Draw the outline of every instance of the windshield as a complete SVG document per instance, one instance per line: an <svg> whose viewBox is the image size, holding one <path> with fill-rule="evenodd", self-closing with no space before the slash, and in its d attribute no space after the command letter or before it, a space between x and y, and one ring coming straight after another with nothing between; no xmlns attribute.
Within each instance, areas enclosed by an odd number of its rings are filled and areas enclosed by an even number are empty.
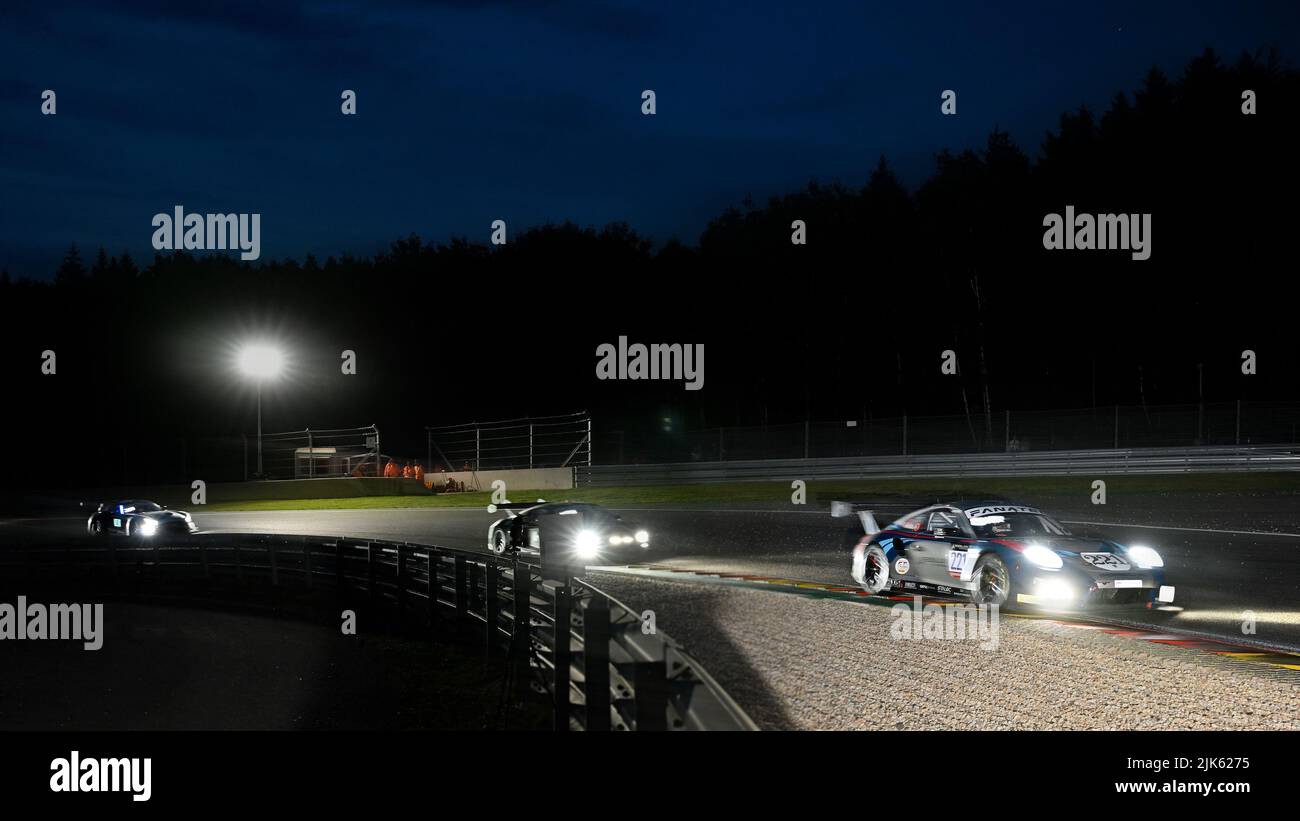
<svg viewBox="0 0 1300 821"><path fill-rule="evenodd" d="M986 539L991 538L1013 538L1055 536L1070 536L1070 531L1065 526L1048 516L1040 513L1029 513L1010 512L979 517L971 517L970 522L978 537Z"/></svg>
<svg viewBox="0 0 1300 821"><path fill-rule="evenodd" d="M124 514L129 513L139 513L156 512L162 509L154 503L146 501L126 501L119 504L119 512Z"/></svg>

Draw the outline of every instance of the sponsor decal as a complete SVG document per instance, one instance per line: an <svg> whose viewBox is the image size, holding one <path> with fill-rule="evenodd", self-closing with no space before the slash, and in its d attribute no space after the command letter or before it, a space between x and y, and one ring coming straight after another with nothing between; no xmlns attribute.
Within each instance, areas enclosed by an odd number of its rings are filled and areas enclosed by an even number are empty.
<svg viewBox="0 0 1300 821"><path fill-rule="evenodd" d="M1033 507L1013 505L1005 505L1003 506L987 506L968 509L964 511L968 518L979 518L1008 513L1020 513L1037 514L1041 515L1041 510Z"/></svg>
<svg viewBox="0 0 1300 821"><path fill-rule="evenodd" d="M1081 553L1080 557L1085 561L1097 568L1109 571L1126 571L1130 569L1129 563L1124 559L1112 553L1101 552L1099 553Z"/></svg>
<svg viewBox="0 0 1300 821"><path fill-rule="evenodd" d="M910 563L908 559L900 557L895 563L895 569L898 574L905 575L910 571Z"/></svg>

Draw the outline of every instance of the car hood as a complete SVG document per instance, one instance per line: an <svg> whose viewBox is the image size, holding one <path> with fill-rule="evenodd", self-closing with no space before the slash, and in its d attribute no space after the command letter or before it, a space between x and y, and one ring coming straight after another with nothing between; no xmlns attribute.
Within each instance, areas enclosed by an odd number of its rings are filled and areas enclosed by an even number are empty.
<svg viewBox="0 0 1300 821"><path fill-rule="evenodd" d="M1122 554L1122 547L1117 543L1102 539L1079 537L1056 537L1052 538L995 539L989 541L1022 550L1032 544L1041 545L1062 555L1076 555L1087 552L1106 552Z"/></svg>
<svg viewBox="0 0 1300 821"><path fill-rule="evenodd" d="M184 513L180 511L170 510L163 510L137 514L142 517L161 522L180 520L184 521L186 518Z"/></svg>

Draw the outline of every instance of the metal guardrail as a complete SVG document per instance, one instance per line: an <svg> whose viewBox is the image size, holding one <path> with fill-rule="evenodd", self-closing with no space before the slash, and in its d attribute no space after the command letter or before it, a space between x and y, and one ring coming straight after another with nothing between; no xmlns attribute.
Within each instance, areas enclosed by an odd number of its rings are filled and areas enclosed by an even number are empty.
<svg viewBox="0 0 1300 821"><path fill-rule="evenodd" d="M579 486L605 486L794 480L836 480L933 477L937 478L1190 473L1266 471L1300 471L1300 444L1251 447L1206 447L983 453L964 454L704 462L577 467L575 480Z"/></svg>
<svg viewBox="0 0 1300 821"><path fill-rule="evenodd" d="M135 541L114 537L89 545L55 549L8 549L0 554L0 575L28 577L103 576L137 594L181 587L181 599L196 593L209 600L223 592L269 590L273 596L290 590L308 594L362 595L368 603L383 606L403 623L434 633L450 632L479 637L487 655L507 660L516 689L531 681L550 698L556 730L757 730L757 726L690 655L665 633L645 631L637 613L584 580L545 580L537 566L487 554L406 542L292 535L200 534Z"/></svg>

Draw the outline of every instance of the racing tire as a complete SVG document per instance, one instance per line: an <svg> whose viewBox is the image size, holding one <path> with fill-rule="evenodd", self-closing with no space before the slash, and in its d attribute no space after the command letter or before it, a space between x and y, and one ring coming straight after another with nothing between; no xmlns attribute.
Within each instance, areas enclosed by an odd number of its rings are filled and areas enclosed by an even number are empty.
<svg viewBox="0 0 1300 821"><path fill-rule="evenodd" d="M878 545L872 544L865 547L859 546L855 548L852 572L853 579L867 592L873 595L878 594L889 588L889 562L882 549Z"/></svg>
<svg viewBox="0 0 1300 821"><path fill-rule="evenodd" d="M1005 562L997 555L986 555L979 559L972 574L973 587L970 594L972 602L976 604L995 604L1000 607L1015 602L1010 572Z"/></svg>
<svg viewBox="0 0 1300 821"><path fill-rule="evenodd" d="M106 535L103 528L102 522L98 521L94 521L89 528L90 535L96 538L104 538Z"/></svg>
<svg viewBox="0 0 1300 821"><path fill-rule="evenodd" d="M504 530L499 528L494 531L490 547L491 552L496 555L504 555L507 548L507 536Z"/></svg>

